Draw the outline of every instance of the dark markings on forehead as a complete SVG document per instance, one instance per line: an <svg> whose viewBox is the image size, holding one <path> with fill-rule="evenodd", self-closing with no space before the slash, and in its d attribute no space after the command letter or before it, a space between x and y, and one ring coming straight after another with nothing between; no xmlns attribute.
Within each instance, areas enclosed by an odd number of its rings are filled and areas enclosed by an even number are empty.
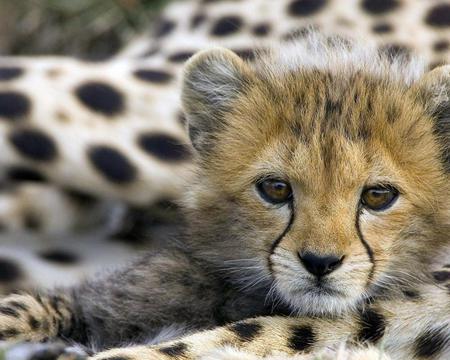
<svg viewBox="0 0 450 360"><path fill-rule="evenodd" d="M18 67L9 66L7 67L0 67L0 81L8 81L16 78L22 75L24 71L22 68Z"/></svg>
<svg viewBox="0 0 450 360"><path fill-rule="evenodd" d="M326 5L327 1L325 0L293 0L289 5L287 10L290 15L295 16L309 16L317 13Z"/></svg>
<svg viewBox="0 0 450 360"><path fill-rule="evenodd" d="M311 325L304 325L302 326L296 326L291 328L291 334L288 340L288 347L296 351L307 351L311 349L314 344L316 340L316 335Z"/></svg>
<svg viewBox="0 0 450 360"><path fill-rule="evenodd" d="M236 334L238 338L242 341L250 341L257 337L261 332L263 328L262 329L262 325L256 322L246 321L248 322L240 322L233 324L229 326L230 331L231 331Z"/></svg>
<svg viewBox="0 0 450 360"><path fill-rule="evenodd" d="M431 358L440 354L442 351L450 346L450 329L444 325L444 326L432 329L428 329L417 338L414 342L414 352L418 358Z"/></svg>
<svg viewBox="0 0 450 360"><path fill-rule="evenodd" d="M367 12L373 15L377 15L384 14L391 11L395 10L400 6L400 2L397 0L363 0L361 3L362 8Z"/></svg>
<svg viewBox="0 0 450 360"><path fill-rule="evenodd" d="M450 27L450 4L446 3L442 3L433 7L431 7L425 18L425 22L429 25L435 27L441 28Z"/></svg>
<svg viewBox="0 0 450 360"><path fill-rule="evenodd" d="M178 342L172 345L160 348L159 351L164 354L171 357L183 357L186 353L188 350L188 345L182 342Z"/></svg>
<svg viewBox="0 0 450 360"><path fill-rule="evenodd" d="M379 313L372 309L365 309L360 312L358 322L360 327L356 336L358 342L367 342L376 343L383 337L385 330L386 325L386 321L384 317Z"/></svg>

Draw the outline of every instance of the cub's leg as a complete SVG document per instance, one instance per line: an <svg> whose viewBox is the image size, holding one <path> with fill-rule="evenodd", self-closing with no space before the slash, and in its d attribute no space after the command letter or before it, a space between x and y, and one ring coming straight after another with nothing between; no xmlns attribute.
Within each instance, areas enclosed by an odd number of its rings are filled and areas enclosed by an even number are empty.
<svg viewBox="0 0 450 360"><path fill-rule="evenodd" d="M0 301L0 340L7 341L43 341L51 338L64 337L69 337L78 340L82 333L77 334L78 326L74 312L74 306L71 298L63 293L51 295L41 294L12 295Z"/></svg>
<svg viewBox="0 0 450 360"><path fill-rule="evenodd" d="M134 360L143 359L147 360L162 359L181 359L185 360L200 359L218 348L230 347L263 357L278 353L290 355L302 353L308 353L345 342L356 329L356 325L344 318L330 320L314 318L276 317L261 317L242 321L218 328L193 334L178 340L155 346L137 346L126 348L109 350L96 355L89 360L104 360L121 359Z"/></svg>

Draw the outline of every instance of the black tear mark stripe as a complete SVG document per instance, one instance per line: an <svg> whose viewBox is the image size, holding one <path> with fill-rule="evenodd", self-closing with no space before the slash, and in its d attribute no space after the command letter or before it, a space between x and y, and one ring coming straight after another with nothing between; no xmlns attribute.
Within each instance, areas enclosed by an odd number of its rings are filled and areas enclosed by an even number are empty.
<svg viewBox="0 0 450 360"><path fill-rule="evenodd" d="M446 349L450 348L450 328L444 325L444 326L433 329L428 329L422 334L414 341L414 351L417 357L421 359L427 359L440 354Z"/></svg>
<svg viewBox="0 0 450 360"><path fill-rule="evenodd" d="M360 328L357 335L357 342L364 342L377 343L383 336L385 331L386 325L386 321L383 315L372 309L367 309L361 311L359 315L359 320L358 320Z"/></svg>
<svg viewBox="0 0 450 360"><path fill-rule="evenodd" d="M368 283L372 280L375 269L375 264L373 251L370 246L366 241L364 238L360 228L360 217L362 210L360 205L357 206L356 214L355 225L357 232L359 238L367 253L370 262L371 262L372 266L368 276Z"/></svg>
<svg viewBox="0 0 450 360"><path fill-rule="evenodd" d="M316 341L316 335L313 330L313 328L309 325L304 325L302 326L296 326L291 329L291 335L288 341L288 347L296 351L302 351L302 352L310 350Z"/></svg>
<svg viewBox="0 0 450 360"><path fill-rule="evenodd" d="M238 336L241 341L251 341L257 337L259 335L260 335L263 329L262 325L256 322L240 322L230 325L229 329Z"/></svg>
<svg viewBox="0 0 450 360"><path fill-rule="evenodd" d="M159 351L164 354L173 357L183 356L187 353L188 348L187 344L180 342L179 342L172 345L160 348Z"/></svg>
<svg viewBox="0 0 450 360"><path fill-rule="evenodd" d="M292 226L295 219L295 210L292 201L289 205L289 209L291 213L289 221L285 229L284 230L276 240L272 243L268 259L268 266L271 273L273 272L273 265L271 259L271 257L279 244L284 237L290 230Z"/></svg>

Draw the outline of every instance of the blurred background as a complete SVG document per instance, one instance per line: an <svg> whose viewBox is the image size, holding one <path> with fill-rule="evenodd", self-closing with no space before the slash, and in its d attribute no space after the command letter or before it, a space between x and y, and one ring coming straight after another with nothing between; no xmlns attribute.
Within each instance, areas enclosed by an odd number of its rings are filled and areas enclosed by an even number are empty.
<svg viewBox="0 0 450 360"><path fill-rule="evenodd" d="M49 54L71 55L94 60L100 60L113 55L128 41L136 35L146 31L158 11L171 0L0 0L0 55L26 55Z"/></svg>

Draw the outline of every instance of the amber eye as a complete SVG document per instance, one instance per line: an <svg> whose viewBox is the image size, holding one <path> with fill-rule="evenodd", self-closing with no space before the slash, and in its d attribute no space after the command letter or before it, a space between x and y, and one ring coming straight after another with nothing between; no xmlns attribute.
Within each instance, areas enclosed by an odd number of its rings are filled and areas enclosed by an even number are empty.
<svg viewBox="0 0 450 360"><path fill-rule="evenodd" d="M381 211L386 209L390 207L394 203L398 196L399 192L395 188L388 186L380 186L378 187L374 187L368 188L364 190L361 196L361 202L363 206L372 210L377 211Z"/></svg>
<svg viewBox="0 0 450 360"><path fill-rule="evenodd" d="M292 190L290 185L286 182L281 180L275 179L266 179L257 183L257 189L262 198L266 201L273 204L279 204L287 202L292 198Z"/></svg>

